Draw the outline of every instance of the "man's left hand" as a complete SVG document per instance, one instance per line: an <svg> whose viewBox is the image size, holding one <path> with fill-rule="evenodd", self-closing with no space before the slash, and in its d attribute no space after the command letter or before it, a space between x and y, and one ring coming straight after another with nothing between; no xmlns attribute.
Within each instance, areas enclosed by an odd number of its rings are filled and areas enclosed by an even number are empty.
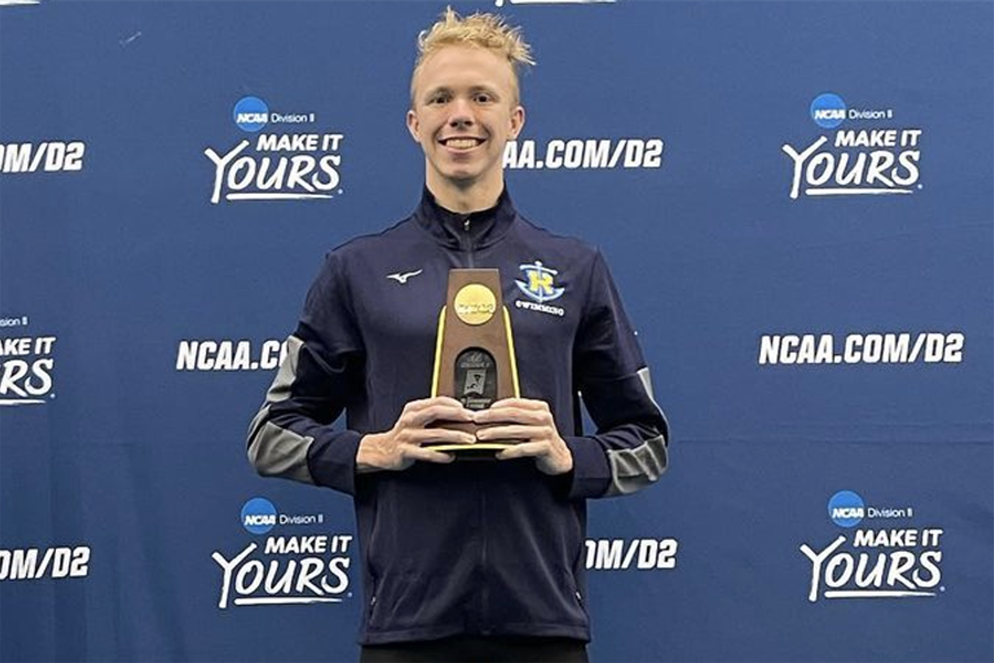
<svg viewBox="0 0 994 663"><path fill-rule="evenodd" d="M558 432L548 404L540 400L517 398L508 398L493 403L490 408L474 412L473 421L478 424L496 424L491 427L478 429L476 436L480 442L495 440L521 440L516 445L500 451L495 457L499 460L527 457L534 457L538 469L548 475L564 474L573 469L573 459L570 450Z"/></svg>

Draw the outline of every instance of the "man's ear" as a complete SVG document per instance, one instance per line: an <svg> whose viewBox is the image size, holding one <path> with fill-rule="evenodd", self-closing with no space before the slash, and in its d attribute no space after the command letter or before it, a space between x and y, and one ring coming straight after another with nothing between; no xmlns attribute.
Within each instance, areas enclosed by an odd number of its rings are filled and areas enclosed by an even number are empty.
<svg viewBox="0 0 994 663"><path fill-rule="evenodd" d="M406 121L407 127L412 137L416 142L420 143L419 128L419 121L414 110L408 110L406 116Z"/></svg>
<svg viewBox="0 0 994 663"><path fill-rule="evenodd" d="M515 140L520 133L525 123L525 110L523 106L519 105L511 111L511 116L510 139Z"/></svg>

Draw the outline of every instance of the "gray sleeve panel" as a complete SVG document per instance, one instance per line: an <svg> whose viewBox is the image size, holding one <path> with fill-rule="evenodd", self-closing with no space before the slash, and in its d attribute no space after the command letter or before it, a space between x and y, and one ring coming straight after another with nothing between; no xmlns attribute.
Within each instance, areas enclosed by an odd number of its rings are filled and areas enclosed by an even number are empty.
<svg viewBox="0 0 994 663"><path fill-rule="evenodd" d="M637 447L630 449L607 451L612 475L611 483L605 496L623 495L633 493L654 483L668 467L668 451L666 438L661 434L647 440ZM648 367L638 370L638 375L649 398L665 422L665 416L654 399Z"/></svg>
<svg viewBox="0 0 994 663"><path fill-rule="evenodd" d="M608 451L608 457L612 474L611 484L605 496L623 495L633 493L654 483L666 469L668 460L667 448L665 438L660 434L633 449Z"/></svg>
<svg viewBox="0 0 994 663"><path fill-rule="evenodd" d="M291 396L291 386L296 375L300 350L303 346L303 341L294 335L289 335L286 342L286 354L278 370L277 374L266 395L266 403L274 403L286 400Z"/></svg>
<svg viewBox="0 0 994 663"><path fill-rule="evenodd" d="M266 396L266 401L251 422L249 429L247 454L249 459L260 475L281 477L311 484L315 483L309 471L307 462L308 450L313 439L280 427L269 421L270 404L284 401L290 397L292 384L296 374L299 352L304 342L292 335L287 338L287 353Z"/></svg>
<svg viewBox="0 0 994 663"><path fill-rule="evenodd" d="M650 372L648 367L644 367L637 371L637 375L641 381L646 392L650 400L655 407L661 417L666 421L666 416L654 398L654 393L652 385Z"/></svg>

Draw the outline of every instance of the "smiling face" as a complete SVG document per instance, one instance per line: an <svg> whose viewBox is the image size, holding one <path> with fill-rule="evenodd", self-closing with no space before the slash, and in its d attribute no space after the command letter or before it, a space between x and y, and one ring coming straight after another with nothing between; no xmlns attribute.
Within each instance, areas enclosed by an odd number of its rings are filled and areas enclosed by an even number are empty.
<svg viewBox="0 0 994 663"><path fill-rule="evenodd" d="M503 153L507 141L516 138L524 124L524 109L519 105L516 80L510 63L489 50L473 46L454 45L440 49L422 62L412 80L412 106L407 115L407 124L412 136L422 146L426 161L426 184L436 197L443 199L450 195L475 198L492 205L503 188Z"/></svg>

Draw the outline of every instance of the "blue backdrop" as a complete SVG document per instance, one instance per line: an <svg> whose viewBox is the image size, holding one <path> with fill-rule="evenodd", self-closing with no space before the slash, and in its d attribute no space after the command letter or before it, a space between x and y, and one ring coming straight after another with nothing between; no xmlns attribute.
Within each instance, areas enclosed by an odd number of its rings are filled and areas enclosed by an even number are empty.
<svg viewBox="0 0 994 663"><path fill-rule="evenodd" d="M992 661L994 242L994 117L994 6L988 2L680 2L554 3L499 0L454 3L458 11L494 10L523 25L540 64L523 78L526 130L506 154L508 184L519 209L542 226L587 239L606 254L653 371L656 395L672 424L671 468L659 485L632 497L593 502L587 548L596 661ZM403 127L415 35L445 8L438 2L70 3L0 6L0 659L5 660L353 660L361 594L351 503L338 493L256 477L245 457L244 436L326 250L352 237L382 228L412 211L420 194L424 158ZM278 524L264 533L246 523L242 508L255 497L272 503ZM260 99L264 123L253 132L235 122L234 106L247 97Z"/></svg>

